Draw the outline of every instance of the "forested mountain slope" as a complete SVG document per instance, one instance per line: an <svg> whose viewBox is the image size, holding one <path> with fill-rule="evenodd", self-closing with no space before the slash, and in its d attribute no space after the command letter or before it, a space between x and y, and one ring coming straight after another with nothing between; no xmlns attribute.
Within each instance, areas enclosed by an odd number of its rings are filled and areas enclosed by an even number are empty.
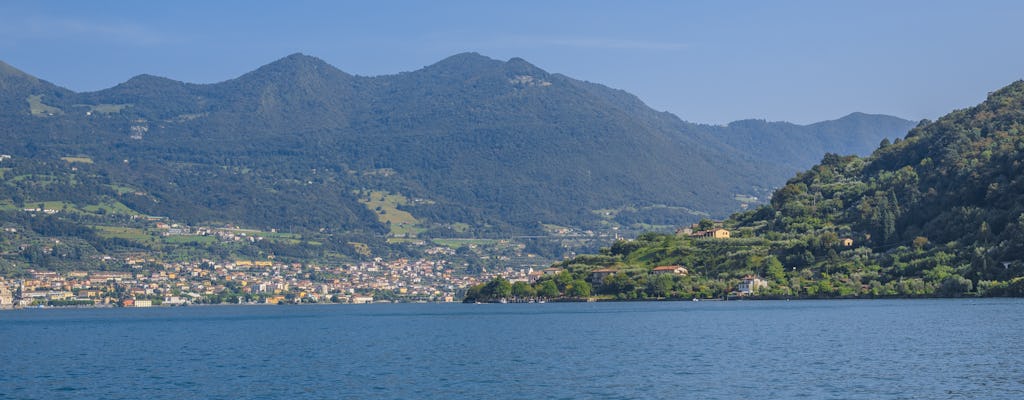
<svg viewBox="0 0 1024 400"><path fill-rule="evenodd" d="M585 277L597 268L611 267L622 273L596 288L601 293L632 297L641 295L720 296L736 290L741 278L750 274L764 277L767 283L757 294L772 296L924 296L1001 295L1024 296L1024 85L1021 80L990 94L987 100L975 107L955 111L934 122L924 121L901 139L884 143L868 157L825 155L821 163L796 176L774 194L769 205L733 216L721 224L733 234L729 239L705 239L682 235L644 234L634 241L619 241L599 255L583 256L561 263L573 275L565 279ZM690 277L652 281L648 274L655 265L683 265L695 273Z"/></svg>
<svg viewBox="0 0 1024 400"><path fill-rule="evenodd" d="M413 72L373 77L352 76L314 57L294 54L229 81L212 84L192 84L142 74L110 89L79 94L38 79L5 64L0 65L0 134L4 154L55 163L63 156L90 161L88 168L114 185L132 188L109 195L138 213L168 217L191 224L218 222L295 231L344 230L382 235L392 231L379 211L367 208L369 193L399 194L410 200L401 207L415 216L418 235L500 235L541 232L543 224L599 229L618 224L676 225L705 216L724 216L755 196L762 198L797 168L806 166L808 155L779 149L805 148L794 144L815 143L811 149L845 153L862 151L855 144L903 134L909 122L882 116L853 115L836 121L806 126L750 121L718 127L688 123L671 114L654 111L626 92L544 71L522 59L500 61L466 52ZM29 202L66 200L57 195L20 191L16 197ZM470 227L453 232L453 224Z"/></svg>

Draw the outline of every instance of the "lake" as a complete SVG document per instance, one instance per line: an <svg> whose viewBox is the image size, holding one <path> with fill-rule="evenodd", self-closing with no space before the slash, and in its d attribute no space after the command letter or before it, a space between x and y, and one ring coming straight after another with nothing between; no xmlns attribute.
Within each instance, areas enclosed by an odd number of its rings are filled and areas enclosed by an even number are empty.
<svg viewBox="0 0 1024 400"><path fill-rule="evenodd" d="M453 399L472 398L503 399L1019 399L1024 397L1024 299L964 299L960 300L864 300L496 304L406 304L278 306L224 306L136 309L41 309L0 312L0 398L21 399L187 399L196 398Z"/></svg>

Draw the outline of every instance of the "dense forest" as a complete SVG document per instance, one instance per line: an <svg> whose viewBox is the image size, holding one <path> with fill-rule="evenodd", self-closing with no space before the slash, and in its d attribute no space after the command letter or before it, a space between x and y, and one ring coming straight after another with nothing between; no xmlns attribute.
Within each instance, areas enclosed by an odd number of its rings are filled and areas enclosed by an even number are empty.
<svg viewBox="0 0 1024 400"><path fill-rule="evenodd" d="M955 111L934 122L925 121L896 141L883 140L877 150L868 157L825 155L821 163L789 180L786 185L774 193L770 204L733 216L720 224L733 234L727 239L698 238L687 235L645 234L632 241L619 241L595 255L580 256L557 264L564 276L556 277L561 297L574 281L587 279L598 269L611 269L616 272L593 284L593 293L619 299L661 297L694 298L723 297L735 292L743 277L759 276L767 283L752 294L760 297L1024 296L1024 108L1024 82L1019 81L990 94L987 100L976 107ZM653 267L662 265L679 265L689 269L687 276L651 275ZM475 289L482 299L493 297L501 285L492 283ZM710 221L701 221L705 230L714 224Z"/></svg>
<svg viewBox="0 0 1024 400"><path fill-rule="evenodd" d="M82 161L74 166L91 169L107 185L131 188L106 194L139 214L167 217L191 225L221 223L302 233L343 232L365 236L396 235L490 237L544 234L546 224L604 231L615 226L671 226L695 221L704 216L721 216L759 202L792 173L813 163L807 154L868 152L863 143L903 134L912 124L897 118L859 114L808 126L748 120L724 126L697 125L653 110L628 93L545 71L517 58L503 62L467 52L412 72L378 77L352 76L316 58L299 54L288 56L237 78L216 84L190 84L144 74L107 90L75 94L0 62L0 154L65 166L62 157ZM415 232L399 232L363 199L368 192L390 193L410 200L397 207L414 217ZM58 201L85 207L80 195L63 190L37 191L3 199L10 203ZM98 182L88 180L77 183L79 189ZM102 186L84 190L99 195ZM466 228L453 232L453 223Z"/></svg>

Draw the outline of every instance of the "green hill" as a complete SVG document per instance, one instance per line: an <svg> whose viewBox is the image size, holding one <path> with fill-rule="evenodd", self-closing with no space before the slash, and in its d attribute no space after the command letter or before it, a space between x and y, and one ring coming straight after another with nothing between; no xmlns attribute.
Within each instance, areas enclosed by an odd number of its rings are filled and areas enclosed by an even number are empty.
<svg viewBox="0 0 1024 400"><path fill-rule="evenodd" d="M653 266L677 264L691 268L696 274L673 281L670 292L682 297L720 295L735 289L740 277L752 274L766 277L770 285L759 294L771 296L901 296L1024 295L1024 103L1024 82L1019 81L995 92L977 107L955 111L934 122L923 122L901 139L886 141L869 157L826 155L819 164L793 178L773 195L770 204L732 217L723 223L733 234L731 239L699 239L683 236L647 234L633 241L617 243L597 256L585 256L559 264L581 278L597 268L612 266L622 272L597 290L601 294L638 297L656 293L649 273Z"/></svg>

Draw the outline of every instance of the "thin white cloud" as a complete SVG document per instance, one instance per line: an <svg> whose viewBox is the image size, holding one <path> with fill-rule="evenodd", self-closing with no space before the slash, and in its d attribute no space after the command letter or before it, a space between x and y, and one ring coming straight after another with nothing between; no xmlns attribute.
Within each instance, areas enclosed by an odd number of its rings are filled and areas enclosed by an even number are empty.
<svg viewBox="0 0 1024 400"><path fill-rule="evenodd" d="M47 39L91 40L117 43L140 46L148 46L166 43L168 41L165 36L143 26L134 23L104 22L76 19L34 16L14 21L3 21L4 28L0 29L10 42L18 40Z"/></svg>

